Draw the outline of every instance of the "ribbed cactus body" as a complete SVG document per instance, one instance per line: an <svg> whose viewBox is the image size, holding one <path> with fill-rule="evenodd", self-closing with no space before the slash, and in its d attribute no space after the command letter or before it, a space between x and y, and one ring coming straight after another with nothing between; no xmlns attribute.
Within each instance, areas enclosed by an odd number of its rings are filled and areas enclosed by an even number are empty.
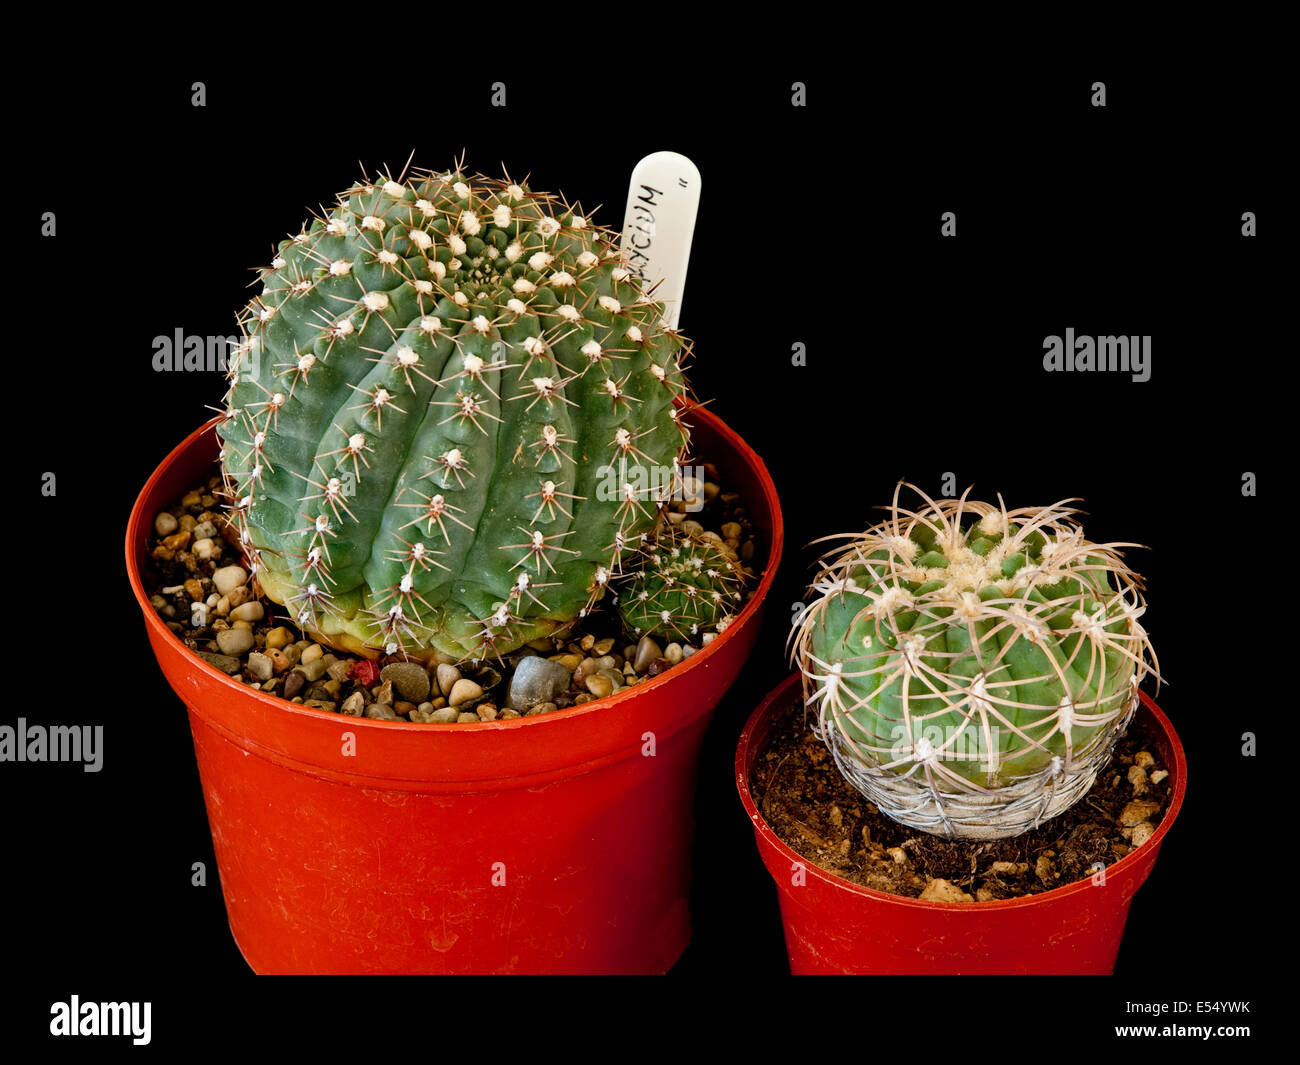
<svg viewBox="0 0 1300 1065"><path fill-rule="evenodd" d="M903 794L888 778L904 779L929 796L922 819L958 835L973 825L994 835L985 807L996 807L1000 793L1019 804L1017 816L1052 816L1065 806L1064 781L1078 774L1080 796L1123 728L1136 702L1136 687L1148 670L1138 580L1119 558L1116 544L1090 544L1063 505L1007 511L981 502L928 499L916 512L894 507L890 520L849 541L823 563L809 606L793 636L809 702L820 708L822 723L846 773L883 790L878 797ZM945 804L954 796L974 796L970 824L955 830Z"/></svg>
<svg viewBox="0 0 1300 1065"><path fill-rule="evenodd" d="M569 623L601 595L621 556L656 520L664 477L646 479L645 467L674 471L687 437L673 404L684 393L679 361L684 342L660 323L660 307L645 298L606 234L554 198L498 181L452 173L358 185L341 194L336 208L280 247L261 294L248 308L221 435L224 469L245 544L266 592L317 636L352 651L436 649L459 658L504 653Z"/></svg>
<svg viewBox="0 0 1300 1065"><path fill-rule="evenodd" d="M618 612L628 633L636 637L647 635L694 642L703 632L722 631L743 606L744 574L735 553L719 540L684 534L669 526L655 539L650 539L638 556L628 562L629 577L619 585Z"/></svg>

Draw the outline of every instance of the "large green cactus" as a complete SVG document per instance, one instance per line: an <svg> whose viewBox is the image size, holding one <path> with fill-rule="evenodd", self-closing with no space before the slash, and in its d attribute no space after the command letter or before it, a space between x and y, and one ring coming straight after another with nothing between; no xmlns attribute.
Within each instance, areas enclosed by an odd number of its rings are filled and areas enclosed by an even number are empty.
<svg viewBox="0 0 1300 1065"><path fill-rule="evenodd" d="M900 821L948 835L1010 835L1061 811L1084 793L1136 706L1136 687L1149 670L1139 578L1123 563L1116 549L1131 545L1090 543L1065 505L1015 510L967 500L929 500L916 511L900 508L896 492L890 518L826 557L812 591L815 597L792 636L808 703L819 707L821 725L844 774Z"/></svg>
<svg viewBox="0 0 1300 1065"><path fill-rule="evenodd" d="M226 417L220 428L223 467L242 541L264 590L317 638L359 653L436 650L459 658L503 653L568 625L600 597L624 550L652 526L688 438L673 402L685 394L680 365L685 346L621 260L611 237L561 200L514 184L455 172L361 182L339 195L337 206L281 245L241 323L245 336L232 363Z"/></svg>

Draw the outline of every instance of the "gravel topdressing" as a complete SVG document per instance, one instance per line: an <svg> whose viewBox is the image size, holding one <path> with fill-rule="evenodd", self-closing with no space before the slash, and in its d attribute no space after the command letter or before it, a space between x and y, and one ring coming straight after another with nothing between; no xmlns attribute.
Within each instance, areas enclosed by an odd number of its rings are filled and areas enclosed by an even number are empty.
<svg viewBox="0 0 1300 1065"><path fill-rule="evenodd" d="M325 646L305 636L285 615L285 610L264 596L236 546L236 533L223 514L220 474L214 464L212 475L155 517L143 578L150 602L172 633L207 663L254 688L301 705L352 716L423 723L474 723L541 714L602 698L673 668L711 641L716 634L705 630L689 642L627 637L614 609L603 602L564 635L537 640L499 659L463 663L439 654L425 664L398 654L369 659ZM720 542L742 562L748 601L756 585L754 532L739 495L721 487L716 469L705 463L704 510L687 514L684 501L670 504L668 519L685 530Z"/></svg>

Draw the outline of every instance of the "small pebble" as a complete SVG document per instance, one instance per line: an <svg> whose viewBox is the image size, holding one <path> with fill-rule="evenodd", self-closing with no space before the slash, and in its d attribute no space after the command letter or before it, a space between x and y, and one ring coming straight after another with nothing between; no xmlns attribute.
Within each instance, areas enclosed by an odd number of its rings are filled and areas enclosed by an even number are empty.
<svg viewBox="0 0 1300 1065"><path fill-rule="evenodd" d="M1131 827L1145 821L1159 810L1159 803L1148 800L1135 800L1127 804L1120 813L1119 824L1124 827Z"/></svg>
<svg viewBox="0 0 1300 1065"><path fill-rule="evenodd" d="M328 665L319 654L312 662L300 662L295 670L303 675L307 681L312 682L318 681L325 671Z"/></svg>
<svg viewBox="0 0 1300 1065"><path fill-rule="evenodd" d="M203 538L195 541L193 545L193 552L197 560L201 562L205 562L210 560L215 556L216 542L211 538Z"/></svg>
<svg viewBox="0 0 1300 1065"><path fill-rule="evenodd" d="M428 699L431 691L429 675L423 666L414 662L396 662L385 666L380 673L381 680L391 683L393 689L405 701L418 704Z"/></svg>
<svg viewBox="0 0 1300 1065"><path fill-rule="evenodd" d="M435 709L434 705L430 702L423 702L416 708L421 712L427 714L432 713Z"/></svg>
<svg viewBox="0 0 1300 1065"><path fill-rule="evenodd" d="M1148 769L1154 764L1155 760L1153 756L1147 751L1139 751L1134 757L1133 764L1144 769Z"/></svg>
<svg viewBox="0 0 1300 1065"><path fill-rule="evenodd" d="M365 708L365 701L362 693L358 691L349 696L345 699L340 707L340 712L350 716L361 716Z"/></svg>
<svg viewBox="0 0 1300 1065"><path fill-rule="evenodd" d="M1155 832L1155 827L1148 821L1142 821L1133 827L1130 837L1130 840L1133 847L1139 847L1153 836Z"/></svg>
<svg viewBox="0 0 1300 1065"><path fill-rule="evenodd" d="M391 681L386 681L375 688L374 695L374 701L388 705L393 704L395 700L394 689Z"/></svg>
<svg viewBox="0 0 1300 1065"><path fill-rule="evenodd" d="M270 648L265 653L272 665L273 671L276 676L280 676L291 668L294 663L284 650L276 648Z"/></svg>
<svg viewBox="0 0 1300 1065"><path fill-rule="evenodd" d="M439 664L436 669L436 678L439 689L443 696L448 696L456 682L462 678L459 669L452 665L444 664Z"/></svg>
<svg viewBox="0 0 1300 1065"><path fill-rule="evenodd" d="M312 643L302 653L300 660L300 664L305 665L309 665L322 658L324 652L320 644Z"/></svg>
<svg viewBox="0 0 1300 1065"><path fill-rule="evenodd" d="M610 695L614 687L608 676L602 673L597 673L586 678L587 691L597 698L602 698Z"/></svg>
<svg viewBox="0 0 1300 1065"><path fill-rule="evenodd" d="M957 886L942 878L934 878L928 882L919 897L923 900L928 901L955 903L973 903L975 898Z"/></svg>
<svg viewBox="0 0 1300 1065"><path fill-rule="evenodd" d="M393 707L387 704L375 702L366 708L365 715L369 718L379 720L398 720L399 716Z"/></svg>
<svg viewBox="0 0 1300 1065"><path fill-rule="evenodd" d="M496 719L498 715L497 707L489 703L482 703L476 709L478 718L482 721L491 721Z"/></svg>
<svg viewBox="0 0 1300 1065"><path fill-rule="evenodd" d="M613 648L616 641L613 637L601 639L595 642L592 648L593 655L598 656L607 656Z"/></svg>
<svg viewBox="0 0 1300 1065"><path fill-rule="evenodd" d="M249 576L242 566L238 565L225 566L214 571L212 578L215 588L219 594L228 596L235 588L242 586Z"/></svg>
<svg viewBox="0 0 1300 1065"><path fill-rule="evenodd" d="M306 683L306 677L299 670L295 670L289 673L285 679L283 691L285 699L291 699L298 695L302 690Z"/></svg>
<svg viewBox="0 0 1300 1065"><path fill-rule="evenodd" d="M196 601L200 601L205 599L201 582L196 579L191 578L185 582L183 587L191 600Z"/></svg>
<svg viewBox="0 0 1300 1065"><path fill-rule="evenodd" d="M393 710L399 716L408 716L413 712L418 710L418 707L409 702L399 700L393 703Z"/></svg>
<svg viewBox="0 0 1300 1065"><path fill-rule="evenodd" d="M242 628L231 628L217 634L217 644L224 655L239 656L249 651L254 645L254 637L251 630Z"/></svg>
<svg viewBox="0 0 1300 1065"><path fill-rule="evenodd" d="M188 545L191 538L191 533L183 529L168 536L163 539L163 546L169 550L175 552L183 549Z"/></svg>
<svg viewBox="0 0 1300 1065"><path fill-rule="evenodd" d="M433 710L430 714L432 722L437 723L452 723L457 721L460 713L454 708L449 706ZM476 714L474 719L477 720Z"/></svg>
<svg viewBox="0 0 1300 1065"><path fill-rule="evenodd" d="M1149 779L1152 785L1158 784L1169 776L1168 771L1163 769L1159 769L1151 773Z"/></svg>
<svg viewBox="0 0 1300 1065"><path fill-rule="evenodd" d="M201 521L194 526L192 532L196 539L212 538L216 536L218 531L215 525L210 521Z"/></svg>
<svg viewBox="0 0 1300 1065"><path fill-rule="evenodd" d="M225 673L232 675L238 673L241 667L240 660L236 657L199 651L198 655L206 662Z"/></svg>
<svg viewBox="0 0 1300 1065"><path fill-rule="evenodd" d="M529 712L536 704L552 702L558 694L568 688L571 680L571 671L561 662L533 656L520 660L509 683L507 701L510 707L521 712Z"/></svg>
<svg viewBox="0 0 1300 1065"><path fill-rule="evenodd" d="M292 633L287 627L279 626L267 631L265 644L268 649L279 649L289 646L292 642Z"/></svg>
<svg viewBox="0 0 1300 1065"><path fill-rule="evenodd" d="M476 682L463 678L454 684L448 696L450 706L455 707L482 696L483 690Z"/></svg>
<svg viewBox="0 0 1300 1065"><path fill-rule="evenodd" d="M641 638L635 649L635 656L633 664L634 670L639 674L645 673L650 667L653 662L661 656L662 650L653 638L647 635Z"/></svg>
<svg viewBox="0 0 1300 1065"><path fill-rule="evenodd" d="M675 642L668 644L664 649L664 658L671 664L676 664L680 662L684 656L682 646Z"/></svg>
<svg viewBox="0 0 1300 1065"><path fill-rule="evenodd" d="M274 671L271 659L262 653L254 651L248 655L247 665L249 672L261 682L270 680Z"/></svg>
<svg viewBox="0 0 1300 1065"><path fill-rule="evenodd" d="M163 511L156 516L154 524L154 529L157 535L161 537L165 537L170 535L175 532L178 526L177 519L170 512Z"/></svg>
<svg viewBox="0 0 1300 1065"><path fill-rule="evenodd" d="M469 712L458 713L456 720L459 723L465 723L478 722L479 719L476 713Z"/></svg>
<svg viewBox="0 0 1300 1065"><path fill-rule="evenodd" d="M265 611L263 605L260 601L255 600L244 603L232 610L230 616L233 620L252 622L258 621L264 618Z"/></svg>

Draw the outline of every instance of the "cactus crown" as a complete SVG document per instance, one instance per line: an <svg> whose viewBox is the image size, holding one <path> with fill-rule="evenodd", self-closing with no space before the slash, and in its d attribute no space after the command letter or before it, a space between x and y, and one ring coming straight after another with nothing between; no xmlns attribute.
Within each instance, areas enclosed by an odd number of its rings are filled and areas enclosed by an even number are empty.
<svg viewBox="0 0 1300 1065"><path fill-rule="evenodd" d="M650 300L618 255L614 237L557 197L454 169L361 181L339 195L337 204L280 246L240 324L244 335L232 361L221 460L242 544L265 590L318 639L360 653L437 650L458 657L498 655L569 625L600 597L626 549L653 525L673 477L645 477L644 466L676 474L689 436L674 402L686 396L680 367L688 345L660 322L662 306Z"/></svg>
<svg viewBox="0 0 1300 1065"><path fill-rule="evenodd" d="M1136 544L1091 544L1072 517L1071 501L1012 510L966 499L933 500L917 489L925 504L915 511L901 507L897 489L888 519L825 556L810 593L815 597L791 635L795 659L804 676L806 702L819 709L819 725L845 775L887 812L908 824L947 834L1009 835L1064 809L1084 793L1136 706L1136 688L1155 662L1141 618L1141 579L1124 564L1118 550Z"/></svg>

